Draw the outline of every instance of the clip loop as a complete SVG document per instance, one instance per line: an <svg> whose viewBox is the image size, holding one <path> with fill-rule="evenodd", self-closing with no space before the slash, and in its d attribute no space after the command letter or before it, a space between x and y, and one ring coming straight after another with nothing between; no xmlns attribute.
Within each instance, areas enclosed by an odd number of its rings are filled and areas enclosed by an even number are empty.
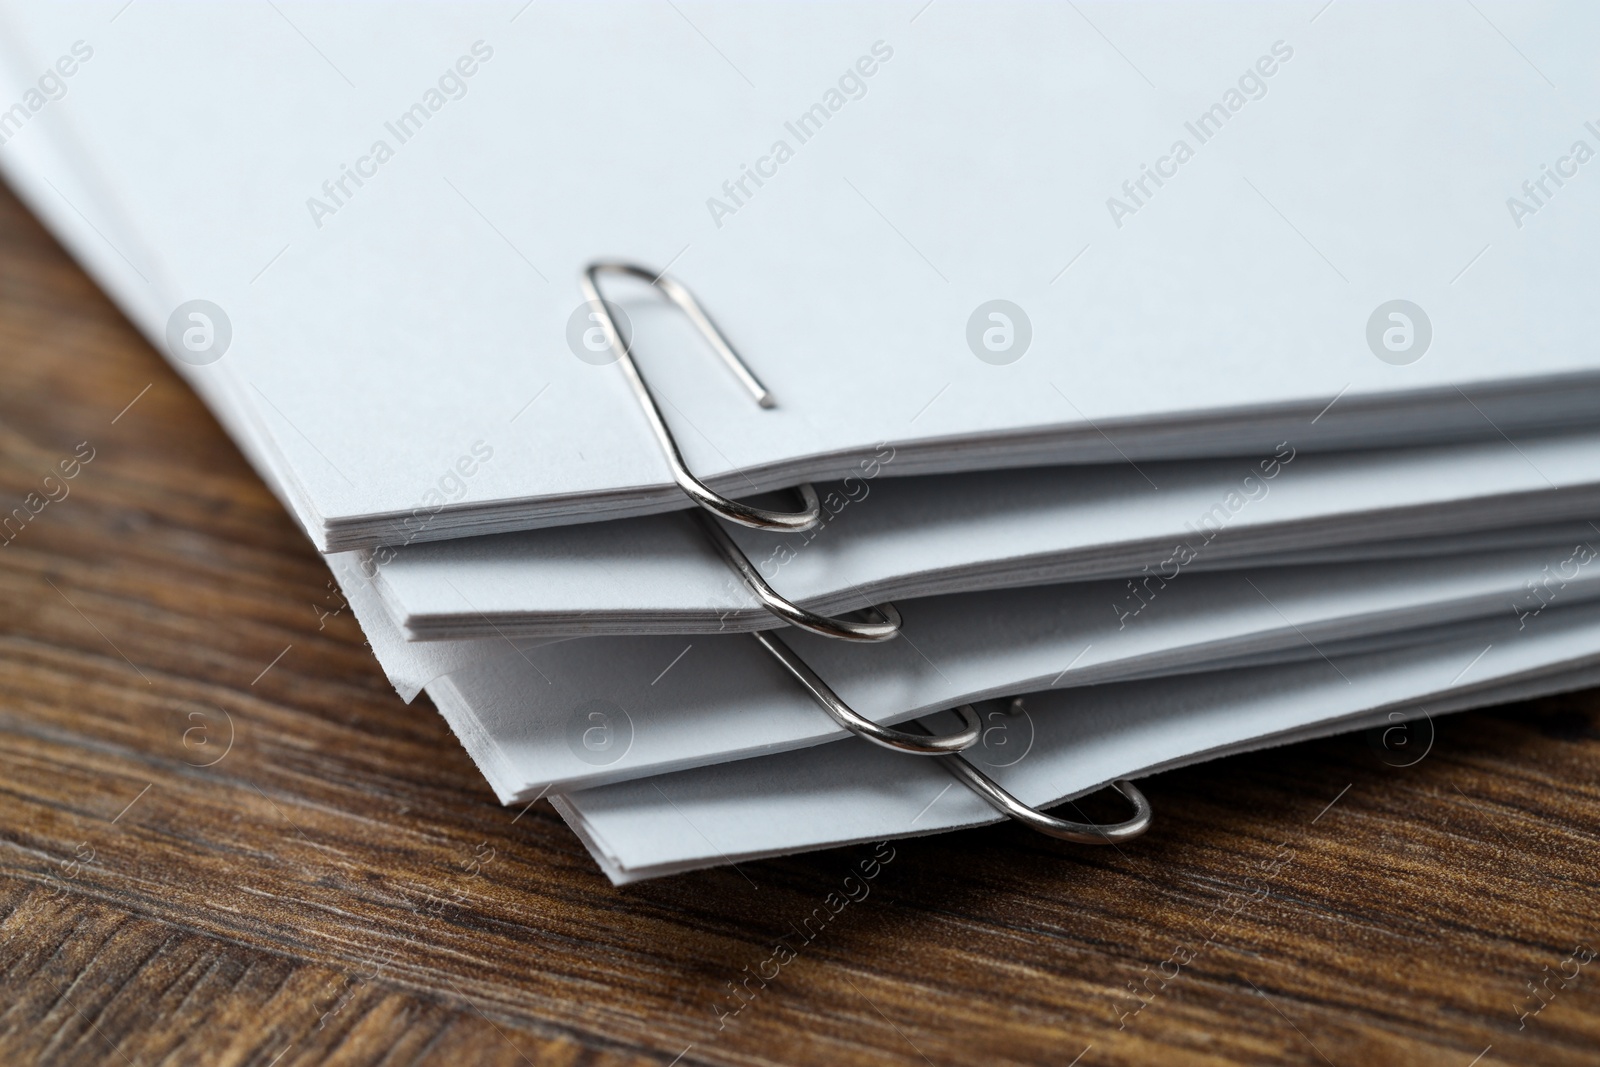
<svg viewBox="0 0 1600 1067"><path fill-rule="evenodd" d="M620 274L642 280L661 292L691 320L726 365L763 409L776 406L772 395L749 369L685 286L665 275L628 262L598 261L587 265L580 278L581 287L647 418L679 486L702 507L719 516L748 528L797 532L813 528L820 520L820 503L813 487L808 483L796 487L803 503L801 512L777 512L744 504L720 495L701 482L688 469L659 408L622 337L597 285L600 273Z"/></svg>
<svg viewBox="0 0 1600 1067"><path fill-rule="evenodd" d="M1139 837L1149 829L1153 816L1151 805L1142 792L1128 780L1115 780L1111 786L1133 805L1134 813L1130 818L1119 823L1103 824L1079 822L1057 818L1025 804L968 761L957 755L952 755L940 762L952 775L1001 813L1047 836L1079 844L1096 845L1116 844ZM909 724L913 729L929 733L919 722Z"/></svg>
<svg viewBox="0 0 1600 1067"><path fill-rule="evenodd" d="M841 726L860 737L886 748L917 755L950 756L975 744L981 736L981 721L971 705L963 705L954 710L963 718L964 726L960 732L946 735L933 735L916 723L918 733L909 733L879 725L848 706L800 657L772 632L756 632L752 636L788 670L807 690L821 707Z"/></svg>
<svg viewBox="0 0 1600 1067"><path fill-rule="evenodd" d="M819 615L792 603L773 590L726 531L704 511L753 529L799 532L814 528L821 520L821 504L811 484L796 486L804 508L798 512L776 512L733 501L711 490L688 470L675 441L599 290L599 274L622 274L649 283L685 313L761 408L772 408L776 402L685 287L665 275L625 261L597 261L587 265L580 278L581 287L644 412L680 487L703 509L693 516L721 555L771 613L790 624L823 636L856 641L881 641L897 636L903 619L891 603L876 608L879 622L858 622ZM850 708L809 665L773 632L757 632L751 635L798 680L829 715L848 731L880 746L905 753L941 757L944 768L1001 813L1051 837L1082 844L1114 844L1141 836L1149 827L1153 814L1148 800L1130 781L1118 780L1111 785L1133 805L1134 815L1121 823L1107 824L1075 822L1051 816L1023 803L959 754L977 743L982 734L981 719L969 703L954 709L964 722L959 732L937 736L914 720L906 731L881 726Z"/></svg>
<svg viewBox="0 0 1600 1067"><path fill-rule="evenodd" d="M697 512L693 517L727 564L740 575L748 589L760 600L770 613L798 628L827 637L858 642L878 642L894 638L899 632L902 621L898 610L888 602L871 608L882 618L880 622L863 622L821 615L801 607L777 593L763 577L759 570L739 548L727 531L708 515Z"/></svg>
<svg viewBox="0 0 1600 1067"><path fill-rule="evenodd" d="M693 515L724 560L740 575L748 589L779 619L819 635L845 640L873 642L891 639L899 632L900 616L891 604L875 608L882 622L860 622L820 615L798 606L775 592L725 530L704 512L750 528L783 532L799 532L814 528L821 522L821 505L815 490L808 482L795 487L804 508L798 512L774 512L725 498L704 485L687 468L661 412L601 294L597 278L602 273L621 274L649 283L682 310L762 408L775 407L774 398L746 365L685 286L670 277L635 264L617 261L598 261L587 265L580 278L581 287L645 414L680 487L704 510Z"/></svg>

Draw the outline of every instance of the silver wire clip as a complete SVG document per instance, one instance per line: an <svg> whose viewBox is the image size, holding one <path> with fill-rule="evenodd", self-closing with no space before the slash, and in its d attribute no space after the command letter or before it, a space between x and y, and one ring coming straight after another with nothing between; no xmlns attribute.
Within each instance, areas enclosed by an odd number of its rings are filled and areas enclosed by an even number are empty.
<svg viewBox="0 0 1600 1067"><path fill-rule="evenodd" d="M820 615L794 604L771 587L728 533L704 511L749 528L793 533L810 529L821 521L821 506L814 488L808 482L797 487L804 508L797 512L770 511L735 501L714 492L689 471L650 389L631 355L630 344L623 339L598 286L599 274L620 274L647 282L682 310L761 407L770 409L777 405L772 395L750 370L686 287L663 273L627 262L597 261L587 266L580 277L582 289L654 433L677 483L704 510L693 515L718 552L768 610L787 623L820 635L845 640L874 642L891 639L899 632L900 617L892 605L877 606L878 621L858 621Z"/></svg>
<svg viewBox="0 0 1600 1067"><path fill-rule="evenodd" d="M881 621L861 622L825 616L804 609L776 593L713 515L749 528L799 533L817 526L821 513L818 496L809 482L796 487L803 506L798 512L778 512L745 505L714 492L689 471L661 412L603 298L598 283L599 274L621 274L649 283L685 313L762 409L776 406L772 395L750 370L686 287L662 273L622 261L597 261L587 266L580 277L581 287L649 422L677 483L702 509L692 515L722 557L773 615L797 627L829 638L874 642L895 637L904 622L892 603L872 608ZM1025 804L960 755L981 740L981 721L970 703L954 709L964 722L961 731L936 736L919 722L908 723L909 731L885 727L853 710L776 633L761 631L751 636L796 679L835 722L857 736L895 751L938 758L949 772L998 811L1048 836L1081 844L1114 844L1143 835L1152 821L1150 802L1130 781L1116 780L1111 786L1133 805L1134 815L1118 824L1096 824L1059 819Z"/></svg>

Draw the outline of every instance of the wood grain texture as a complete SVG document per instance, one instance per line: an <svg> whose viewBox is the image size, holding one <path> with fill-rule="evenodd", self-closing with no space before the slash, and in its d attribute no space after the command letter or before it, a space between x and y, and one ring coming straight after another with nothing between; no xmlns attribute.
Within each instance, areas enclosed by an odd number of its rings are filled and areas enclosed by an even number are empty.
<svg viewBox="0 0 1600 1067"><path fill-rule="evenodd" d="M0 550L0 1062L63 1064L973 1064L1588 1064L1600 1048L1600 968L1568 961L1600 940L1596 693L1441 719L1429 754L1413 767L1390 767L1363 737L1338 738L1214 763L1149 781L1157 828L1124 848L1087 851L1006 826L900 843L865 900L846 909L769 981L745 980L870 850L857 848L613 889L547 805L502 810L427 701L405 707L389 689L348 612L318 616L336 605L323 564L196 399L12 198L0 206L0 515L23 503L52 467L88 441L95 458Z"/></svg>

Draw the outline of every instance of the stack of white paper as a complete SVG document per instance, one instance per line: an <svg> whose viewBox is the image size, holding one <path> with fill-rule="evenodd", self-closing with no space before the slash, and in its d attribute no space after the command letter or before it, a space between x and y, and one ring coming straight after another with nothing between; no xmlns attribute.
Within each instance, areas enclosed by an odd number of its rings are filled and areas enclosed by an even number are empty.
<svg viewBox="0 0 1600 1067"><path fill-rule="evenodd" d="M1317 16L1280 4L858 5L218 6L4 7L0 170L203 398L326 557L403 698L426 690L505 803L549 795L615 880L1001 818L942 764L964 758L1027 804L1054 804L1116 780L1248 748L1590 683L1596 626L1600 412L1600 191L1583 177L1600 147L1600 116L1574 111L1600 84L1581 42L1600 19L1588 6L1342 4ZM777 401L759 407L682 313L641 283L606 278L606 295L688 469L715 492L785 510L798 483L815 481L819 521L785 534L703 519L674 476L577 277L589 262L633 258L686 284ZM972 701L981 726L964 756L914 756L855 739L772 653L774 639L860 716L949 732ZM884 642L841 641L790 627L773 597L827 616L895 602L899 632ZM706 534L718 522L751 571L741 577Z"/></svg>

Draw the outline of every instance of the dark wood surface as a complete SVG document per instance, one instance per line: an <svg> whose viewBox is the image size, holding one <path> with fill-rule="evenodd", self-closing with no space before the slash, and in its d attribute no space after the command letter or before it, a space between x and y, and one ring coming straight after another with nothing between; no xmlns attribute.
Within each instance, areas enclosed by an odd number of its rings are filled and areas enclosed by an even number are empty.
<svg viewBox="0 0 1600 1067"><path fill-rule="evenodd" d="M1147 838L1113 851L1069 847L1009 826L899 843L864 901L848 908L746 1003L731 992L871 849L850 849L613 889L548 805L502 810L426 699L406 707L392 692L335 594L320 560L198 401L18 204L4 195L0 212L0 514L60 488L43 476L87 441L94 458L0 550L0 1063L159 1064L1082 1064L1594 1064L1600 1056L1600 902L1596 881L1599 753L1592 692L1439 720L1431 751L1413 767L1359 735L1222 761L1149 781L1158 822Z"/></svg>

